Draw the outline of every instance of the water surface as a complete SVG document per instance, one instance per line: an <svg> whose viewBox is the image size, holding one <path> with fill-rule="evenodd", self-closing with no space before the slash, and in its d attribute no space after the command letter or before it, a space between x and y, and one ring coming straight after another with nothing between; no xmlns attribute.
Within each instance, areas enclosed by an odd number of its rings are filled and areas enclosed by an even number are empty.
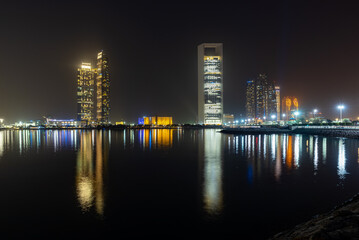
<svg viewBox="0 0 359 240"><path fill-rule="evenodd" d="M155 236L167 238L179 236L216 237L223 239L237 239L244 236L248 239L264 239L277 232L309 219L313 215L327 211L359 192L359 141L354 139L332 138L304 135L242 135L220 134L217 130L147 129L143 130L30 130L0 131L0 220L1 232L4 236L23 237L108 237L112 235L125 238Z"/></svg>

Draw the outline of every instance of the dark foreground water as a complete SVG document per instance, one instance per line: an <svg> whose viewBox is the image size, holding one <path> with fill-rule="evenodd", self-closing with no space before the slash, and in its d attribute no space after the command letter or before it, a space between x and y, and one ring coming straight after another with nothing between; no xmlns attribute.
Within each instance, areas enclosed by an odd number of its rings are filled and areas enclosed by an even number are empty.
<svg viewBox="0 0 359 240"><path fill-rule="evenodd" d="M193 237L227 239L264 239L277 232L309 219L313 215L327 211L359 192L359 140L300 135L225 135L212 130L164 130L86 130L38 131L34 130L12 131L0 131L0 237L39 238L116 238L144 237L153 236L169 239L179 237L187 239Z"/></svg>

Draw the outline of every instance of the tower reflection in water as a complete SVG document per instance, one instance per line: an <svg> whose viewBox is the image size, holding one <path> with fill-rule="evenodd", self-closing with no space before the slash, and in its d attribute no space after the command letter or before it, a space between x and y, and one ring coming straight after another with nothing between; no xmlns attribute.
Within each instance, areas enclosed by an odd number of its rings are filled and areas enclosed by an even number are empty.
<svg viewBox="0 0 359 240"><path fill-rule="evenodd" d="M223 200L222 177L222 134L218 133L214 130L209 131L204 131L203 135L204 143L204 148L199 149L203 149L203 158L199 158L204 160L203 198L204 205L204 209L209 216L213 217L217 216L221 214L223 209ZM199 153L202 154L202 152Z"/></svg>
<svg viewBox="0 0 359 240"><path fill-rule="evenodd" d="M77 191L77 197L83 212L89 211L94 207L99 216L104 214L105 201L104 188L104 170L105 172L109 151L109 132L105 131L97 131L93 130L91 131L80 131L80 145L78 150L77 159L76 185Z"/></svg>
<svg viewBox="0 0 359 240"><path fill-rule="evenodd" d="M303 163L303 168L307 168L308 163L312 164L313 175L317 175L326 163L328 156L328 150L333 150L328 148L328 137L309 136L299 134L291 135L286 134L280 135L274 134L270 135L244 135L240 136L224 135L223 137L226 144L225 148L230 154L234 154L247 160L247 168L248 182L251 184L264 173L270 171L276 181L280 181L283 172L288 171L293 171L301 168ZM337 164L337 175L339 179L345 179L347 174L346 163L348 159L345 144L346 140L342 138L337 140L331 139L329 140L336 143L334 150L336 154L330 156ZM218 150L219 142L216 147L213 141L213 146L208 148L210 153L217 153L220 159L220 150ZM214 140L217 141L217 137L213 137ZM308 159L311 161L303 161ZM206 136L203 138L206 140ZM359 157L359 148L358 155Z"/></svg>

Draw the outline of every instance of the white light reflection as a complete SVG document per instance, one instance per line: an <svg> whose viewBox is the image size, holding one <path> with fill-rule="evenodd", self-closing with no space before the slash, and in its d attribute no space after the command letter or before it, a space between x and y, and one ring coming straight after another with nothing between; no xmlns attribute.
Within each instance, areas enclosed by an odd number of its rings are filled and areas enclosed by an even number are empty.
<svg viewBox="0 0 359 240"><path fill-rule="evenodd" d="M266 157L267 152L266 154L267 147L266 145L267 139L267 135L264 135L263 138L263 152L264 160Z"/></svg>
<svg viewBox="0 0 359 240"><path fill-rule="evenodd" d="M345 174L346 176L347 172L345 168L346 163L345 148L344 140L343 139L339 139L338 148L338 163L337 172L340 179L345 179Z"/></svg>
<svg viewBox="0 0 359 240"><path fill-rule="evenodd" d="M314 160L313 158L314 166L314 174L316 174L318 169L318 157L319 159L318 152L318 137L315 137L314 146Z"/></svg>
<svg viewBox="0 0 359 240"><path fill-rule="evenodd" d="M313 136L310 136L309 139L309 153L310 159L313 159L313 144L314 146L313 141Z"/></svg>
<svg viewBox="0 0 359 240"><path fill-rule="evenodd" d="M283 156L282 160L283 158L283 163L285 163L286 156L287 142L287 135L285 135L283 136L282 145Z"/></svg>
<svg viewBox="0 0 359 240"><path fill-rule="evenodd" d="M203 195L204 201L204 209L209 215L214 216L221 214L223 206L222 180L222 173L221 150L221 139L222 135L210 130L206 130L204 133L204 191Z"/></svg>
<svg viewBox="0 0 359 240"><path fill-rule="evenodd" d="M251 148L250 139L251 135L246 135L246 142L247 148L246 146L247 152L247 157L250 158L251 158Z"/></svg>
<svg viewBox="0 0 359 240"><path fill-rule="evenodd" d="M239 149L238 143L239 139L237 135L235 138L235 152L237 156L239 150L238 147Z"/></svg>
<svg viewBox="0 0 359 240"><path fill-rule="evenodd" d="M277 135L273 134L271 136L270 142L271 140L271 150L272 160L274 161L276 158L276 149L275 147L276 143L275 138L276 140L276 136Z"/></svg>
<svg viewBox="0 0 359 240"><path fill-rule="evenodd" d="M294 164L297 169L299 166L299 156L300 152L299 150L300 140L299 135L295 135L294 146Z"/></svg>
<svg viewBox="0 0 359 240"><path fill-rule="evenodd" d="M322 152L323 164L327 163L326 162L327 154L327 138L323 138L322 141Z"/></svg>
<svg viewBox="0 0 359 240"><path fill-rule="evenodd" d="M4 152L4 143L5 145L4 136L5 136L4 131L1 131L0 129L0 158L1 158Z"/></svg>
<svg viewBox="0 0 359 240"><path fill-rule="evenodd" d="M19 130L19 152L21 156L22 153L22 130Z"/></svg>
<svg viewBox="0 0 359 240"><path fill-rule="evenodd" d="M241 151L243 155L245 148L244 150L245 138L242 134L241 139Z"/></svg>

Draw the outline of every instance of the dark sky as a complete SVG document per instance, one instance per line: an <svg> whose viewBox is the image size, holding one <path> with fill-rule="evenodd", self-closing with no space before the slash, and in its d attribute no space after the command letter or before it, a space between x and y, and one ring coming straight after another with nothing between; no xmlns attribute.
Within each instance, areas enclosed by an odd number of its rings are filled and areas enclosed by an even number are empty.
<svg viewBox="0 0 359 240"><path fill-rule="evenodd" d="M8 1L0 6L0 116L8 122L23 120L39 119L44 115L51 115L57 118L76 118L76 70L82 61L95 61L97 52L102 49L108 52L111 71L111 118L113 122L123 119L127 122L135 122L138 117L145 115L169 115L174 117L174 123L195 122L197 111L197 45L206 42L222 42L224 50L224 112L238 115L244 113L246 81L260 73L265 73L280 84L282 96L293 95L298 96L300 107L303 111L317 108L327 117L338 117L337 103L345 103L344 117L359 117L359 4L354 1L247 1L234 4L180 4L160 4L149 1L127 5L121 1Z"/></svg>

